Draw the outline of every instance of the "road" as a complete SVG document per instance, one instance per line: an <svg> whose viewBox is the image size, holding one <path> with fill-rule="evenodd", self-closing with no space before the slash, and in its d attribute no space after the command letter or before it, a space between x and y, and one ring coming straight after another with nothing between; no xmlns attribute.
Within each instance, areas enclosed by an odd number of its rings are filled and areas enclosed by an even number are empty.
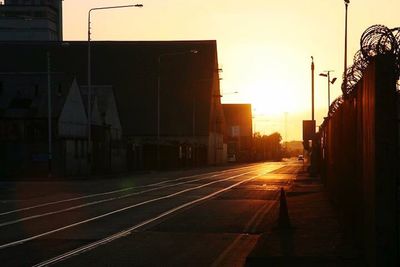
<svg viewBox="0 0 400 267"><path fill-rule="evenodd" d="M63 266L226 266L242 266L246 256L255 245L261 233L267 230L274 223L277 200L280 188L289 186L301 165L293 161L286 162L243 165L227 168L212 168L203 170L162 173L106 180L2 183L3 190L1 195L0 216L0 258L3 266L44 266L53 264Z"/></svg>

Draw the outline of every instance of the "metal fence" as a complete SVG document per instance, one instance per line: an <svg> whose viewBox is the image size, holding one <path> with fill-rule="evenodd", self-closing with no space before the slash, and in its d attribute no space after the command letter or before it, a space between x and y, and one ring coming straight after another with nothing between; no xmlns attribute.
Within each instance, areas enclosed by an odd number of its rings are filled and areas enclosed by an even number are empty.
<svg viewBox="0 0 400 267"><path fill-rule="evenodd" d="M321 126L314 142L314 153L318 154L318 165L321 177L338 208L349 225L348 233L352 233L362 248L364 256L368 264L372 266L397 266L399 244L397 187L398 189L398 131L396 83L399 77L399 44L400 37L398 29L390 30L380 25L369 28L361 37L361 50L356 55L354 65L348 69L342 87L343 95L333 102L328 115Z"/></svg>

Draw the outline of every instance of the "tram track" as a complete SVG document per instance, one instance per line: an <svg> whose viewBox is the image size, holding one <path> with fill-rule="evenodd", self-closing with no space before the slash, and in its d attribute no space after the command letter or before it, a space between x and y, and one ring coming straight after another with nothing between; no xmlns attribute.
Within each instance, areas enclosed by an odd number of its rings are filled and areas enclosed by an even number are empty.
<svg viewBox="0 0 400 267"><path fill-rule="evenodd" d="M81 200L102 196L110 195L142 188L157 187L161 188L163 184L184 180L190 179L191 178L205 176L214 175L213 178L216 175L222 175L226 173L239 171L245 169L253 168L253 165L244 167L226 170L209 172L210 173L203 173L199 174L180 177L173 179L169 179L154 183L138 186L133 186L120 189L96 193L78 197L70 198L47 202L39 204L17 209L6 211L0 212L0 217L15 213L28 211L32 210L46 207L54 205L76 201Z"/></svg>
<svg viewBox="0 0 400 267"><path fill-rule="evenodd" d="M175 186L182 185L209 179L217 177L217 176L225 174L226 172L219 174L215 174L201 178L170 184L137 192L132 193L114 197L93 201L83 204L73 206L62 209L58 209L54 211L43 213L41 213L21 218L14 220L2 222L0 224L0 228L6 226L31 220L41 218L47 216L59 214L65 212L69 212L74 210L91 206L96 205L103 204L107 202L120 200L122 199L131 197L150 192L161 190L166 188L170 188ZM234 172L241 171L243 169L231 171ZM163 184L170 182L168 181L164 181ZM181 178L173 180L183 180ZM154 186L155 184L146 186ZM162 183L156 183L159 185ZM200 176L205 176L204 174ZM109 192L106 193L109 194Z"/></svg>
<svg viewBox="0 0 400 267"><path fill-rule="evenodd" d="M125 211L148 204L162 200L171 198L188 192L202 188L219 183L227 181L255 172L260 170L253 170L251 171L245 172L237 175L229 176L226 178L191 187L174 193L159 197L154 198L131 205L115 210L92 217L81 221L70 224L38 234L25 238L3 244L0 245L0 250L10 247L23 244L30 241L47 236L68 229L90 222L94 221Z"/></svg>
<svg viewBox="0 0 400 267"><path fill-rule="evenodd" d="M54 264L58 263L65 260L75 256L97 248L97 247L105 245L111 242L125 237L142 228L176 212L212 198L229 190L242 184L253 180L266 173L260 173L262 174L257 174L228 186L224 188L197 199L190 201L168 210L158 215L141 222L133 226L108 236L102 239L88 244L64 253L47 260L34 265L36 267L48 266ZM243 174L225 179L223 180L230 180L234 178L242 176L255 171L251 171ZM204 187L204 185L196 187L196 189ZM216 182L213 182L205 185L213 184ZM267 208L270 209L271 207Z"/></svg>
<svg viewBox="0 0 400 267"><path fill-rule="evenodd" d="M88 203L78 204L70 199L61 199L63 205L70 205L61 209L59 203L51 202L40 203L41 207L33 205L21 213L15 210L14 214L24 214L28 212L34 212L33 214L12 220L7 220L0 223L0 243L0 256L5 258L12 262L18 262L17 258L12 260L8 255L19 255L25 251L31 251L31 247L42 247L43 242L63 242L61 249L53 248L40 256L31 256L28 261L29 265L35 264L39 262L39 266L46 266L99 247L137 231L142 231L166 219L183 210L188 209L245 183L253 180L265 174L271 173L282 167L283 163L266 163L227 170L184 176L135 187L130 187L125 190L111 190L80 197L80 201L90 199ZM257 212L246 227L250 232L258 224L261 217L270 210L270 206L265 206L262 211ZM50 208L55 210L41 213L42 208ZM17 232L21 226L25 229L31 229L26 232ZM6 218L14 213L10 213L1 217ZM47 258L52 261L42 261ZM142 188L146 190L135 191ZM85 210L77 213L81 209Z"/></svg>

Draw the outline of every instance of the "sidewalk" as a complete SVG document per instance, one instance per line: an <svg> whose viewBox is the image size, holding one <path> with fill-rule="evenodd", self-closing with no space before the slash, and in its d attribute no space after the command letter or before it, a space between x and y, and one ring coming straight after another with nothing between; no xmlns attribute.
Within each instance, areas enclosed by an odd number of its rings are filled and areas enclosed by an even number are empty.
<svg viewBox="0 0 400 267"><path fill-rule="evenodd" d="M291 227L285 229L276 225L268 232L262 235L254 249L248 256L246 260L246 266L366 266L362 262L358 251L351 241L345 239L337 214L333 207L323 186L317 178L312 178L308 177L307 173L299 173L291 188L286 193L286 197Z"/></svg>

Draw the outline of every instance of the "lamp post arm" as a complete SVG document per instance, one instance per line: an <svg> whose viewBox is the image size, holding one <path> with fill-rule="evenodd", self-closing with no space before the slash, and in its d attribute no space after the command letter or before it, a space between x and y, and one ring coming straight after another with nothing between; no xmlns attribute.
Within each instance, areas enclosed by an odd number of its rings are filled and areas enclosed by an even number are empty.
<svg viewBox="0 0 400 267"><path fill-rule="evenodd" d="M162 57L173 56L180 55L191 54L195 54L199 53L199 51L194 49L191 49L193 50L178 52L164 53L159 55L158 58L158 62L160 65Z"/></svg>
<svg viewBox="0 0 400 267"><path fill-rule="evenodd" d="M91 31L90 33L91 16L91 12L94 11L98 10L113 9L123 8L134 7L143 7L143 5L141 4L135 4L133 5L127 5L113 6L101 7L91 8L88 12L88 40L90 43L90 39Z"/></svg>
<svg viewBox="0 0 400 267"><path fill-rule="evenodd" d="M87 76L88 90L88 99L87 110L88 142L87 147L88 167L88 174L90 177L91 169L91 149L91 138L92 140L91 133L91 97L92 93L91 76L91 13L94 11L98 10L115 9L133 7L143 7L143 5L141 4L135 4L131 5L127 5L111 6L91 8L88 12L88 32L87 30L88 38L88 54L87 58L88 62L87 70L88 70Z"/></svg>
<svg viewBox="0 0 400 267"><path fill-rule="evenodd" d="M131 5L127 5L111 6L101 7L91 8L89 11L89 15L90 17L90 13L95 10L113 9L121 8L134 7L140 7L140 8L144 6L141 4L133 4Z"/></svg>

